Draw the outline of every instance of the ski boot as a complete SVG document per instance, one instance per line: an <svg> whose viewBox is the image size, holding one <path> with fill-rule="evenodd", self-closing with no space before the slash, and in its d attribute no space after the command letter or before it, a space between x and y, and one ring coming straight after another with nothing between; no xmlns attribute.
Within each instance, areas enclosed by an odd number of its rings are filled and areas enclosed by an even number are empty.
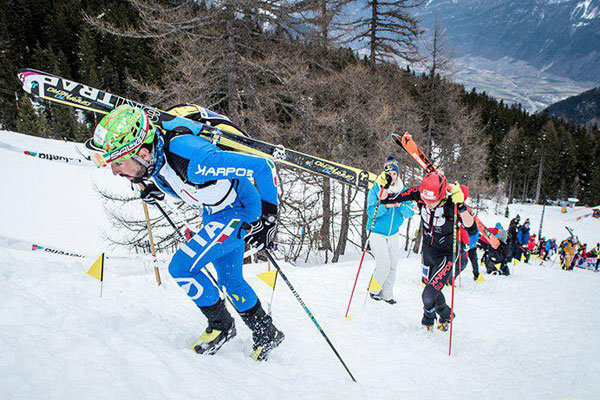
<svg viewBox="0 0 600 400"><path fill-rule="evenodd" d="M450 324L451 320L449 316L447 317L442 317L441 314L437 325L437 329L443 332L444 332L448 331ZM456 314L452 313L452 318L454 318ZM446 306L449 312L450 308ZM448 311L448 315L450 314Z"/></svg>
<svg viewBox="0 0 600 400"><path fill-rule="evenodd" d="M389 299L387 300L382 297L381 296L381 292L380 292L376 294L369 292L370 297L374 300L379 301L383 301L391 305L396 304L396 301L393 299Z"/></svg>
<svg viewBox="0 0 600 400"><path fill-rule="evenodd" d="M379 301L384 300L382 299L384 298L380 297L380 293L374 294L376 293L369 292L369 296L372 297L370 298L376 301Z"/></svg>
<svg viewBox="0 0 600 400"><path fill-rule="evenodd" d="M215 305L206 307L199 307L208 320L208 326L199 339L193 344L192 348L196 353L201 354L213 355L228 341L236 336L236 331L234 321L226 308L223 300L219 300Z"/></svg>
<svg viewBox="0 0 600 400"><path fill-rule="evenodd" d="M432 332L433 330L434 324L436 320L436 316L434 310L434 309L430 310L424 310L424 311L421 323L428 331Z"/></svg>
<svg viewBox="0 0 600 400"><path fill-rule="evenodd" d="M267 315L263 309L259 300L257 300L257 304L249 310L240 314L244 322L252 330L253 344L252 351L250 355L255 361L266 361L272 350L276 348L284 339L286 336L273 325L271 316Z"/></svg>
<svg viewBox="0 0 600 400"><path fill-rule="evenodd" d="M438 321L437 329L443 332L445 332L449 329L450 321L440 321L442 320Z"/></svg>

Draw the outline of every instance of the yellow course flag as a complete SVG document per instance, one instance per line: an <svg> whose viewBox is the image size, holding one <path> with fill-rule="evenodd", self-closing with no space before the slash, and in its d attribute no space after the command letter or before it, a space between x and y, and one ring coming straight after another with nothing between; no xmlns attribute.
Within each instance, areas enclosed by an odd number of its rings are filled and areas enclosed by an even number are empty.
<svg viewBox="0 0 600 400"><path fill-rule="evenodd" d="M93 263L92 267L88 270L87 274L88 274L97 279L101 281L103 281L104 259L104 253L102 253L100 257Z"/></svg>
<svg viewBox="0 0 600 400"><path fill-rule="evenodd" d="M269 286L273 289L274 289L275 282L277 274L277 270L271 270L273 271L269 271L257 274L256 276L263 281Z"/></svg>
<svg viewBox="0 0 600 400"><path fill-rule="evenodd" d="M382 290L382 288L379 283L375 280L373 276L372 275L371 280L369 286L369 292L377 292Z"/></svg>

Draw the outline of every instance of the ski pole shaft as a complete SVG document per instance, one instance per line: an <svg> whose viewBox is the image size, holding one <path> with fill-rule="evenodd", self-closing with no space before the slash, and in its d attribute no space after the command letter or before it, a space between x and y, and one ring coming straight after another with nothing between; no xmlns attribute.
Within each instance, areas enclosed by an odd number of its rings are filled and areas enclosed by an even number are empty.
<svg viewBox="0 0 600 400"><path fill-rule="evenodd" d="M279 272L278 273L277 271L274 279L272 291L270 300L268 308L268 315L271 315L272 310L272 306L274 297L275 289Z"/></svg>
<svg viewBox="0 0 600 400"><path fill-rule="evenodd" d="M458 219L457 214L458 212L456 203L454 206L454 222L453 220L454 230L453 234L454 238L453 248L454 252L454 258L455 262L458 261L459 268L461 267L460 262L460 258L458 240L459 236ZM454 264L452 267L452 279L451 302L450 324L449 345L449 356L451 355L452 341L453 326L454 306L455 279L455 274L456 268Z"/></svg>
<svg viewBox="0 0 600 400"><path fill-rule="evenodd" d="M373 216L371 220L369 230L364 244L361 258L358 269L352 289L347 307L345 314L345 318L348 318L348 315L351 304L359 276L361 269L365 256L367 249L369 239L374 226L375 221L381 202L381 196L383 192L384 188L382 186L379 192L378 199L374 212Z"/></svg>
<svg viewBox="0 0 600 400"><path fill-rule="evenodd" d="M142 202L145 218L146 226L151 247L151 251L153 258L155 277L158 286L160 286L162 282L161 279L159 269L157 265L157 261L155 245L150 220L148 208L146 203L143 200ZM138 186L142 189L145 187L142 183Z"/></svg>
<svg viewBox="0 0 600 400"><path fill-rule="evenodd" d="M176 233L179 237L181 239L185 242L186 240L185 238L173 221L168 215L164 209L158 203L154 203L157 208L172 227Z"/></svg>
<svg viewBox="0 0 600 400"><path fill-rule="evenodd" d="M276 261L269 251L265 250L264 252L273 265L296 299L300 304L306 313L328 344L353 381L357 382L356 380L343 360L322 328L306 305L301 298L287 277L281 269Z"/></svg>

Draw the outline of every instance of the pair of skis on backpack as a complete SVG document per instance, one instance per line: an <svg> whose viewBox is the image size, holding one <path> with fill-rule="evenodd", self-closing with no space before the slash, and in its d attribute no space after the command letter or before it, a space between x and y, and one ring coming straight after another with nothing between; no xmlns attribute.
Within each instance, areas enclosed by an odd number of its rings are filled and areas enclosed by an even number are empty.
<svg viewBox="0 0 600 400"><path fill-rule="evenodd" d="M214 144L226 149L265 157L275 161L361 188L370 188L377 176L370 172L288 149L249 137L240 129L223 129L199 122L193 118L217 122L217 127L219 121L227 121L227 125L232 125L226 117L195 105L186 105L178 106L166 111L128 99L70 80L40 71L25 68L18 71L17 77L24 90L30 94L53 102L97 113L106 114L121 104L128 104L144 109L151 121L163 130L175 130L192 133L209 139ZM437 170L414 141L409 132L391 134L392 138L414 159L426 173ZM475 219L478 229L494 248L499 247L499 241L476 216Z"/></svg>

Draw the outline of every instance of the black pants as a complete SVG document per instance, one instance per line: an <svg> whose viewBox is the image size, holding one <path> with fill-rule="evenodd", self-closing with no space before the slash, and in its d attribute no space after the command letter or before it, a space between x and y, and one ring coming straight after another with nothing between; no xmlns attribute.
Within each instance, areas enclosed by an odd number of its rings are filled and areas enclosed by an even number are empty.
<svg viewBox="0 0 600 400"><path fill-rule="evenodd" d="M477 248L475 247L473 248L472 248L467 252L469 260L472 266L474 278L475 277L476 279L479 275L479 267L477 255Z"/></svg>
<svg viewBox="0 0 600 400"><path fill-rule="evenodd" d="M509 255L511 250L509 246L503 243L501 243L498 249L494 249L490 246L486 252L485 263L487 273L489 274L493 273L497 270L495 265L500 263L500 272L504 275L509 275L508 263L510 260Z"/></svg>
<svg viewBox="0 0 600 400"><path fill-rule="evenodd" d="M452 278L452 268L455 263L452 259L453 253L445 250L428 246L424 243L422 256L423 274L426 284L422 294L422 299L424 306L424 313L422 321L423 325L433 325L436 313L438 314L441 322L449 321L452 309L446 304L444 295L442 291L448 280ZM467 259L466 254L461 248L459 252L460 256L460 265L465 265Z"/></svg>

